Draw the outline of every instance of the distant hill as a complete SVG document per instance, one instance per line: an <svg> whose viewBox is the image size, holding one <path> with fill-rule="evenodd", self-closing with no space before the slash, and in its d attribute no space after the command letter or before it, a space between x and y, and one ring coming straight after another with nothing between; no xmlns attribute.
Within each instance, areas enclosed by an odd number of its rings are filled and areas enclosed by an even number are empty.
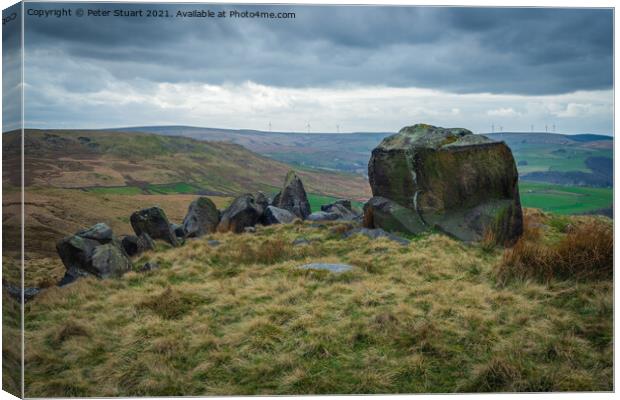
<svg viewBox="0 0 620 400"><path fill-rule="evenodd" d="M156 126L154 127L134 127L118 129L127 132L148 132L173 136L183 136L206 141L227 141L241 145L252 151L280 161L296 165L317 168L350 172L366 175L370 151L385 137L394 133L390 132L334 133L269 132L254 130L240 130L178 126Z"/></svg>
<svg viewBox="0 0 620 400"><path fill-rule="evenodd" d="M256 130L238 130L177 126L158 126L154 127L140 127L122 128L123 131L140 132L151 132L164 135L183 136L205 141L221 140L239 144L252 151L289 164L320 169L346 171L366 176L369 157L373 148L393 132L336 133L267 132ZM613 152L613 137L593 134L582 134L570 135L542 132L503 132L484 134L492 139L506 142L512 150L518 165L521 179L525 180L573 185L600 187L608 187L612 181L612 169L592 169L590 158L607 158L611 160Z"/></svg>
<svg viewBox="0 0 620 400"><path fill-rule="evenodd" d="M253 190L272 190L281 186L286 173L291 166L252 152L239 144L213 141L202 141L184 137L171 137L154 134L101 131L63 130L27 130L25 142L26 186L36 186L89 189L104 188L116 188L120 190L135 190L147 194L170 190L170 186L178 186L181 193L195 192L216 195L230 195ZM370 196L367 181L361 177L339 172L316 171L298 168L307 190L319 194L339 197L366 198ZM18 163L19 159L11 156L19 153L20 138L18 134L8 133L3 136L4 168L4 181L17 186L20 181Z"/></svg>

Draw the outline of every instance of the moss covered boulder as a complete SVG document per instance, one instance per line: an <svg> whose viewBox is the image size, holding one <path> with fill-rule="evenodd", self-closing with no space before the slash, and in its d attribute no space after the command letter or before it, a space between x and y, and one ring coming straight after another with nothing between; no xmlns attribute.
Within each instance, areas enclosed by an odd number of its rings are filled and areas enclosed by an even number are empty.
<svg viewBox="0 0 620 400"><path fill-rule="evenodd" d="M424 124L418 124L401 129L398 134L385 138L373 151L368 167L370 183L373 195L381 199L372 199L365 208L365 222L370 227L382 228L389 231L400 230L406 233L419 233L421 225L424 229L437 229L464 241L476 241L489 234L500 243L511 243L522 234L522 214L518 189L518 174L511 150L505 143L492 141L486 137L461 128L442 128ZM401 221L400 215L406 215L407 221L399 224L394 221ZM408 214L402 207L414 213Z"/></svg>

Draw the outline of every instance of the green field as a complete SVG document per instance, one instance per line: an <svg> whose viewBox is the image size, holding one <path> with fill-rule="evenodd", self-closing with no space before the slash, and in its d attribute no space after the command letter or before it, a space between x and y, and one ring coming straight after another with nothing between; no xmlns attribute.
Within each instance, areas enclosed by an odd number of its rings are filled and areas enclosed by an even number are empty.
<svg viewBox="0 0 620 400"><path fill-rule="evenodd" d="M541 209L545 211L561 214L574 214L588 212L613 206L613 189L607 188L595 188L555 185L542 183L520 182L519 186L522 206Z"/></svg>
<svg viewBox="0 0 620 400"><path fill-rule="evenodd" d="M93 192L93 193L105 195L105 194L116 195L138 195L144 193L139 187L131 186L121 186L119 187L97 187L85 189L89 192Z"/></svg>

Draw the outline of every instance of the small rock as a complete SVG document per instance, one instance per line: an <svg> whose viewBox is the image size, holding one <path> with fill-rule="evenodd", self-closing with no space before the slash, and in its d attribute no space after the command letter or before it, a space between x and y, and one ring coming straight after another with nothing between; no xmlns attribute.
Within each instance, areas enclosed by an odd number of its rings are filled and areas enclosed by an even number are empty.
<svg viewBox="0 0 620 400"><path fill-rule="evenodd" d="M254 233L256 232L256 228L253 226L248 226L250 227L245 227L244 230L245 233Z"/></svg>
<svg viewBox="0 0 620 400"><path fill-rule="evenodd" d="M207 243L209 246L216 247L220 245L221 244L220 241L216 240L208 240Z"/></svg>
<svg viewBox="0 0 620 400"><path fill-rule="evenodd" d="M371 239L376 239L381 237L385 237L402 245L407 246L410 242L409 240L387 232L380 228L374 229L365 228L356 228L344 233L343 236L344 238L348 238L354 235L359 234L363 235Z"/></svg>
<svg viewBox="0 0 620 400"><path fill-rule="evenodd" d="M139 272L146 272L154 270L159 269L159 264L154 262L146 262L139 270Z"/></svg>
<svg viewBox="0 0 620 400"><path fill-rule="evenodd" d="M335 213L328 212L322 211L312 212L309 216L308 214L307 220L312 221L318 222L319 221L334 221L339 219L339 215Z"/></svg>
<svg viewBox="0 0 620 400"><path fill-rule="evenodd" d="M324 270L329 271L335 273L341 273L346 272L352 270L352 266L345 264L318 263L311 263L307 264L296 267L302 270Z"/></svg>
<svg viewBox="0 0 620 400"><path fill-rule="evenodd" d="M17 301L21 303L22 295L22 291L21 287L11 284L3 280L2 285L3 287L9 295L11 297ZM25 287L23 291L24 302L28 302L41 292L41 288L29 287Z"/></svg>
<svg viewBox="0 0 620 400"><path fill-rule="evenodd" d="M302 237L298 238L296 238L296 239L292 241L292 243L294 246L298 246L309 245L310 243L311 242L307 239Z"/></svg>

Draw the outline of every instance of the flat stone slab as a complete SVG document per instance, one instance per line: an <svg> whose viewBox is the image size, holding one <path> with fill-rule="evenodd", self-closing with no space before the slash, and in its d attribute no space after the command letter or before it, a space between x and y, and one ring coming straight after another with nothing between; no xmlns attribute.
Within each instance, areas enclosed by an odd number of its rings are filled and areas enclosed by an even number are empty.
<svg viewBox="0 0 620 400"><path fill-rule="evenodd" d="M351 265L343 264L318 263L311 263L296 267L299 269L306 270L326 270L335 273L340 273L349 271L353 268Z"/></svg>

